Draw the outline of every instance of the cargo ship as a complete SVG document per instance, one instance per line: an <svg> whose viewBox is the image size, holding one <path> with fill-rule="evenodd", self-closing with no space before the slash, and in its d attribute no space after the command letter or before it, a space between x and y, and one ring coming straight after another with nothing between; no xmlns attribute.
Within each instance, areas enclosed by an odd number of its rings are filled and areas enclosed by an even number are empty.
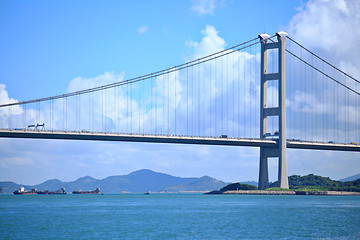
<svg viewBox="0 0 360 240"><path fill-rule="evenodd" d="M56 191L52 191L46 190L37 191L37 194L46 194L50 195L55 194L66 194L65 189L66 188L62 188Z"/></svg>
<svg viewBox="0 0 360 240"><path fill-rule="evenodd" d="M13 194L18 195L30 195L37 194L37 190L35 189L30 190L32 191L25 191L25 189L22 185L20 188L20 189L15 190L13 193Z"/></svg>
<svg viewBox="0 0 360 240"><path fill-rule="evenodd" d="M100 187L96 188L96 190L92 191L87 191L75 190L71 193L76 194L99 194L100 192L100 188L98 188Z"/></svg>

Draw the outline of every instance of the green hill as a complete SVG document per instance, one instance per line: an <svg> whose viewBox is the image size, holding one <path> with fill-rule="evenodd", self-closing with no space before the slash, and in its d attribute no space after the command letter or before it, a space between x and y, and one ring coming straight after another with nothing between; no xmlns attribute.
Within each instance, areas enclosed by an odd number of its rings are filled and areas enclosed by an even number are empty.
<svg viewBox="0 0 360 240"><path fill-rule="evenodd" d="M230 184L220 189L221 192L236 190L256 190L258 189L257 186L252 185L248 184L237 183L233 183L231 184Z"/></svg>
<svg viewBox="0 0 360 240"><path fill-rule="evenodd" d="M356 179L358 180L344 182L333 180L327 177L318 176L313 174L310 174L305 176L295 175L289 176L289 188L294 190L299 189L307 188L308 189L315 189L333 191L353 191L360 192L360 179ZM272 184L271 182L269 187L275 187L279 186L277 181L273 183Z"/></svg>
<svg viewBox="0 0 360 240"><path fill-rule="evenodd" d="M249 184L237 183L232 183L223 187L219 190L215 190L205 193L206 194L221 194L227 191L244 190L256 190L258 189L257 186Z"/></svg>

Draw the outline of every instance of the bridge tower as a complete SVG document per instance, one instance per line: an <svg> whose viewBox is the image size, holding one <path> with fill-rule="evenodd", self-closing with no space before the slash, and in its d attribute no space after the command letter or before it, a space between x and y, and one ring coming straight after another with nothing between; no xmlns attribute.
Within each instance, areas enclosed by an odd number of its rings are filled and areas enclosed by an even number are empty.
<svg viewBox="0 0 360 240"><path fill-rule="evenodd" d="M278 116L278 148L260 147L259 181L258 184L260 190L266 189L269 185L268 170L268 158L272 157L276 157L279 159L278 168L278 187L285 188L289 188L288 181L287 166L286 143L286 111L285 100L286 96L285 73L285 41L288 34L285 32L277 32L277 42L269 42L270 36L267 34L263 34L259 35L261 43L261 68L260 107L260 138L264 140L267 136L267 121L269 116ZM267 107L267 81L278 81L278 103L277 107ZM268 73L267 52L270 49L277 49L278 53L278 73Z"/></svg>

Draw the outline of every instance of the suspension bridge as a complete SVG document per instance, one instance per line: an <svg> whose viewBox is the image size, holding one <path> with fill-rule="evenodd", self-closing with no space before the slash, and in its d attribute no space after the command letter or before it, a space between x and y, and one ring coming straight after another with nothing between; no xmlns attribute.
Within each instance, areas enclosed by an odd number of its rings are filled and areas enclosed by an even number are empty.
<svg viewBox="0 0 360 240"><path fill-rule="evenodd" d="M262 34L255 38L232 47L197 59L190 59L186 63L142 76L105 85L55 96L19 102L0 103L0 138L15 138L66 139L115 141L218 145L260 147L259 189L265 189L269 186L268 169L268 158L279 158L278 187L288 188L286 148L350 151L360 152L360 81L331 64L300 44L283 32L279 32L273 36Z"/></svg>

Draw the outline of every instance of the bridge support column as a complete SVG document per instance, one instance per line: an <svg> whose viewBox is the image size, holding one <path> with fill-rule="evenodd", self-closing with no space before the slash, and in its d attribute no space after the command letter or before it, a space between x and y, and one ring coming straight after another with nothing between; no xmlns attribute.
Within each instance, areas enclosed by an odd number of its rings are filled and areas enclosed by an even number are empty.
<svg viewBox="0 0 360 240"><path fill-rule="evenodd" d="M258 188L261 190L263 190L269 187L268 167L268 158L266 153L266 149L262 147L260 147L260 158L259 171L259 175Z"/></svg>
<svg viewBox="0 0 360 240"><path fill-rule="evenodd" d="M287 167L286 148L286 108L285 101L286 97L285 74L285 42L287 33L283 32L277 32L277 42L273 42L269 43L270 36L267 34L263 34L259 35L261 43L261 66L260 107L260 138L264 139L268 137L278 138L278 148L270 148L260 147L259 179L258 189L263 190L269 186L268 171L268 157L276 157L279 159L278 172L278 187L285 188L289 188L288 183ZM267 108L267 82L272 80L278 80L278 106ZM278 49L278 73L267 73L267 49ZM267 133L267 116L278 116L278 125L279 129L277 133Z"/></svg>

